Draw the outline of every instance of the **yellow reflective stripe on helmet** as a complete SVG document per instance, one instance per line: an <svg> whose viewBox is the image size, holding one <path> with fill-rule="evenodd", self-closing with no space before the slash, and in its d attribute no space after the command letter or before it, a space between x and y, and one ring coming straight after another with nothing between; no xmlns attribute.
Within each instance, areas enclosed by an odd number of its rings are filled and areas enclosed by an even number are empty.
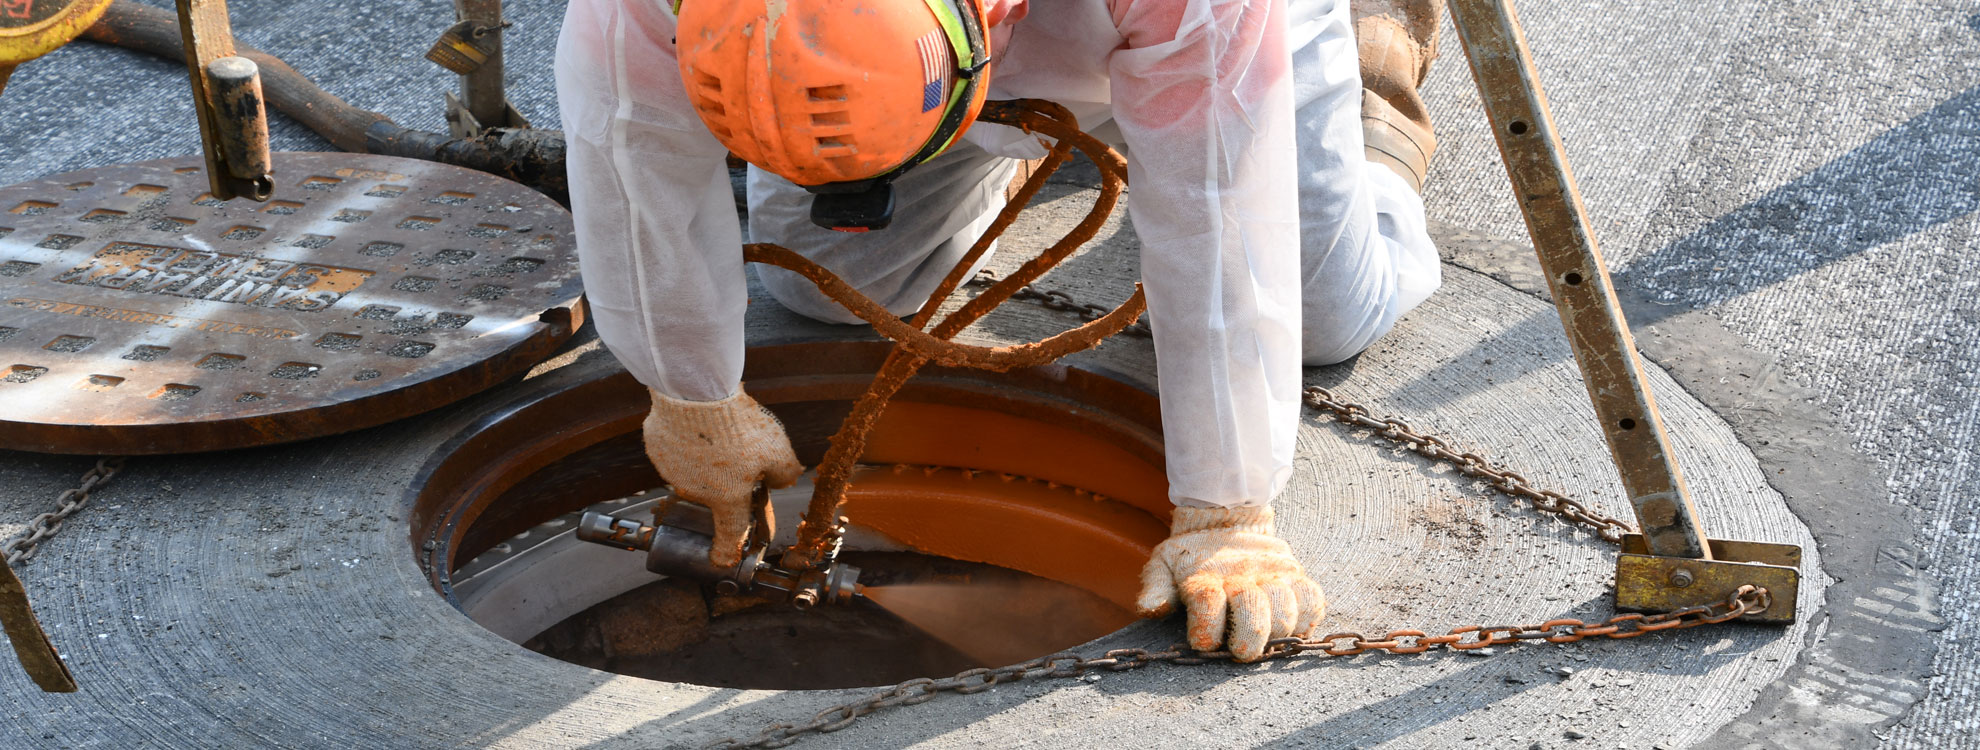
<svg viewBox="0 0 1980 750"><path fill-rule="evenodd" d="M958 84L951 93L950 100L945 110L961 106L968 107L968 102L962 101L966 87ZM948 141L926 159L922 163L929 161L943 153L952 146L961 133L960 128L958 131L950 134Z"/></svg>
<svg viewBox="0 0 1980 750"><path fill-rule="evenodd" d="M953 51L959 63L958 67L965 70L973 67L975 63L970 43L963 29L961 20L946 0L924 0L937 19L949 40ZM975 2L975 0L958 0L962 2Z"/></svg>
<svg viewBox="0 0 1980 750"><path fill-rule="evenodd" d="M958 63L959 72L968 70L976 65L972 49L961 21L953 7L945 0L925 0L926 4L936 17L949 41ZM969 106L963 99L968 87L959 74L952 85L944 111L945 115L958 106ZM918 163L925 163L944 152L953 145L961 131L950 134L946 142ZM976 2L976 0L956 0L960 2ZM989 29L983 29L987 39ZM984 85L979 81L976 85ZM672 0L677 3L681 0Z"/></svg>

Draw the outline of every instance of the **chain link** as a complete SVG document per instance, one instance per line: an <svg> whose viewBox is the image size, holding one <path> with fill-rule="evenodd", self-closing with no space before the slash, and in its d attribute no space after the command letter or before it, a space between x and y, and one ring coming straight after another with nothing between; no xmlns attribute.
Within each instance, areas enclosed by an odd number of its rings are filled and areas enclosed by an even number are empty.
<svg viewBox="0 0 1980 750"><path fill-rule="evenodd" d="M1303 393L1305 404L1349 425L1367 429L1390 443L1433 460L1446 462L1462 475L1485 481L1491 489L1510 497L1525 501L1534 509L1585 527L1607 541L1619 544L1624 535L1635 531L1629 523L1601 514L1559 492L1538 488L1520 472L1495 466L1484 454L1458 450L1439 436L1419 432L1402 419L1375 416L1366 406L1337 398L1330 390L1317 386L1308 386ZM1081 302L1063 290L1027 285L1011 296L1051 309L1071 313L1089 322L1111 311L1108 307ZM988 285L1000 279L995 273L983 269L971 280L970 285ZM1142 336L1151 336L1146 317L1121 332Z"/></svg>
<svg viewBox="0 0 1980 750"><path fill-rule="evenodd" d="M1327 389L1317 386L1308 386L1303 393L1306 405L1330 415L1342 423L1371 430L1378 436L1400 447L1436 461L1445 462L1465 476L1485 481L1491 489L1512 498L1524 500L1535 510L1556 516L1589 529L1607 541L1619 544L1624 536L1635 529L1626 522L1597 513L1581 503L1555 491L1537 488L1524 475L1512 470L1494 466L1486 456L1475 452L1460 451L1438 436L1418 432L1405 422L1393 417L1376 418L1364 405L1338 399Z"/></svg>
<svg viewBox="0 0 1980 750"><path fill-rule="evenodd" d="M1723 602L1659 614L1625 613L1595 623L1564 617L1536 624L1458 627L1438 636L1414 629L1392 630L1373 638L1349 631L1318 638L1280 638L1267 643L1263 659L1316 658L1379 652L1395 655L1416 655L1438 649L1462 651L1535 642L1570 643L1589 638L1627 639L1658 631L1691 628L1764 612L1772 605L1772 594L1766 589L1749 585L1740 587ZM805 723L774 723L749 739L727 738L711 744L709 748L778 748L788 746L807 734L833 732L853 724L859 717L894 706L923 703L942 693L977 693L999 684L1035 677L1076 677L1093 670L1126 671L1158 663L1189 666L1235 661L1229 651L1197 652L1179 644L1161 652L1135 648L1113 650L1094 658L1059 654L1001 668L975 668L944 679L917 678L867 698L827 708ZM1305 404L1350 427L1366 429L1396 446L1450 466L1464 476L1484 481L1492 490L1527 503L1533 509L1587 528L1605 540L1618 543L1634 530L1628 523L1599 513L1558 492L1537 488L1524 474L1495 465L1484 454L1459 450L1439 436L1419 432L1405 421L1391 417L1378 418L1364 405L1339 399L1324 387L1308 386L1303 393ZM1027 285L1011 296L1049 309L1071 313L1089 322L1109 312L1109 308L1081 302L1065 291ZM1145 318L1120 333L1142 336L1152 335ZM969 283L973 286L995 283L1000 277L981 270Z"/></svg>
<svg viewBox="0 0 1980 750"><path fill-rule="evenodd" d="M1109 313L1113 309L1097 304L1080 302L1069 293L1062 290L1040 287L1034 284L1021 287L1008 299L1029 301L1047 309L1072 313L1085 322L1095 321ZM1144 315L1141 319L1119 331L1117 335L1130 335L1140 337L1151 337L1152 332L1148 324L1148 318ZM969 286L987 286L995 283L1002 278L990 270L979 270L968 283Z"/></svg>
<svg viewBox="0 0 1980 750"><path fill-rule="evenodd" d="M1377 651L1397 655L1414 655L1440 648L1459 651L1536 642L1568 643L1590 638L1627 639L1658 631L1684 629L1723 622L1766 611L1773 603L1768 590L1750 586L1742 586L1723 602L1660 614L1623 614L1595 623L1565 617L1536 624L1459 627L1436 637L1419 630L1393 630L1373 639L1357 633L1336 633L1318 638L1280 638L1267 643L1263 660L1348 656ZM889 707L926 702L945 692L966 694L984 691L996 685L1036 677L1054 678L1077 677L1092 671L1128 671L1159 663L1187 666L1232 662L1230 651L1197 652L1179 644L1162 651L1132 648L1110 650L1098 658L1058 654L1007 667L971 669L943 679L922 678L906 681L866 698L826 708L802 724L774 723L750 738L727 738L706 746L723 750L786 747L809 733L829 733L847 727L860 717Z"/></svg>
<svg viewBox="0 0 1980 750"><path fill-rule="evenodd" d="M123 468L125 459L121 457L107 457L99 460L95 466L83 474L77 486L63 491L56 499L57 507L53 512L42 513L31 520L23 531L0 545L0 553L9 565L16 566L34 557L40 543L53 536L63 528L65 521L85 507L92 492L107 482Z"/></svg>

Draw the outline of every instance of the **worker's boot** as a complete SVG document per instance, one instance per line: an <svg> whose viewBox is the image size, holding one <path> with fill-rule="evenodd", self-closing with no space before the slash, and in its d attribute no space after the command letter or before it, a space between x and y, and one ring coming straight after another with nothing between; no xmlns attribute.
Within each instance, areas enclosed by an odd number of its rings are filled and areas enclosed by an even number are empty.
<svg viewBox="0 0 1980 750"><path fill-rule="evenodd" d="M1355 0L1352 4L1363 88L1362 113L1367 161L1381 164L1397 172L1420 193L1436 144L1427 110L1419 90L1436 55L1436 42L1445 0Z"/></svg>

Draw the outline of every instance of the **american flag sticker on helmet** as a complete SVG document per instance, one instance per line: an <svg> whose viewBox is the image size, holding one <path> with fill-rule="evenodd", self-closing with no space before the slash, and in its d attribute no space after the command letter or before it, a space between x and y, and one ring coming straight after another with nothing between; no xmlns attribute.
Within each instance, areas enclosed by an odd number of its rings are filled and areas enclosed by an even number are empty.
<svg viewBox="0 0 1980 750"><path fill-rule="evenodd" d="M936 29L919 38L916 43L922 67L924 83L922 112L930 111L943 104L949 89L954 68L946 36L942 29Z"/></svg>

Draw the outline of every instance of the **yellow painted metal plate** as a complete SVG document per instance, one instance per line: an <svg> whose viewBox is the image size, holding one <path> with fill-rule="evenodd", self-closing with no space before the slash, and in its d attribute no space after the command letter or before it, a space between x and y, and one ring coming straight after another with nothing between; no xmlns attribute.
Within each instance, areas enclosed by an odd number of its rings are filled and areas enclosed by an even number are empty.
<svg viewBox="0 0 1980 750"><path fill-rule="evenodd" d="M9 66L35 59L64 45L79 35L96 21L110 4L111 0L0 0L0 66Z"/></svg>
<svg viewBox="0 0 1980 750"><path fill-rule="evenodd" d="M1616 569L1616 609L1623 611L1666 612L1724 602L1741 585L1753 585L1768 589L1774 602L1766 611L1745 616L1740 620L1779 624L1792 623L1796 616L1801 549L1794 545L1714 539L1708 541L1715 559L1709 560L1644 555L1647 548L1640 534L1626 535ZM1680 569L1690 576L1689 585L1674 586L1673 577Z"/></svg>

